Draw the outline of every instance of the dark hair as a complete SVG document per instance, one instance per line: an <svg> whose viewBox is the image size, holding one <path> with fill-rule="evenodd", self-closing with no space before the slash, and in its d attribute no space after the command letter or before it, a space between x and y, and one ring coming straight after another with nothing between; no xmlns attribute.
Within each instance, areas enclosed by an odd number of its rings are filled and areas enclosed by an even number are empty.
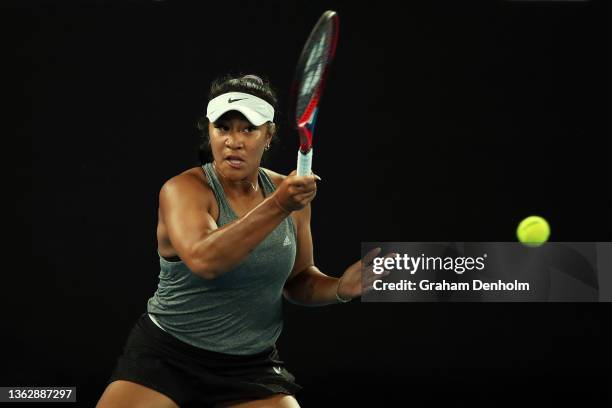
<svg viewBox="0 0 612 408"><path fill-rule="evenodd" d="M226 75L216 79L212 82L208 99L209 101L220 95L230 92L238 92L247 93L259 97L272 105L275 111L275 117L278 117L277 93L268 80L264 80L260 76L249 74L240 76ZM197 120L197 127L200 132L199 155L199 159L202 164L210 160L210 149L208 129L209 121L205 113ZM276 140L278 131L278 124L275 124L275 131L272 137L271 145ZM267 156L268 150L264 154L264 158Z"/></svg>

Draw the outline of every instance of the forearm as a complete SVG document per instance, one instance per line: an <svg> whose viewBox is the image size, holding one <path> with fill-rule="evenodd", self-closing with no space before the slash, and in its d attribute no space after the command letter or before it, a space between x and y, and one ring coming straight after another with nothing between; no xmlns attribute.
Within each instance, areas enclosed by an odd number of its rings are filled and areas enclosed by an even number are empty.
<svg viewBox="0 0 612 408"><path fill-rule="evenodd" d="M250 252L268 236L289 214L282 209L274 200L273 196L270 196L252 210L237 220L212 232L194 248L193 257L198 262L197 274L207 278L217 277L232 269L248 256Z"/></svg>
<svg viewBox="0 0 612 408"><path fill-rule="evenodd" d="M336 297L339 279L325 275L316 266L310 266L298 274L285 285L284 291L284 295L287 300L293 303L305 306L321 306L331 304L340 303Z"/></svg>

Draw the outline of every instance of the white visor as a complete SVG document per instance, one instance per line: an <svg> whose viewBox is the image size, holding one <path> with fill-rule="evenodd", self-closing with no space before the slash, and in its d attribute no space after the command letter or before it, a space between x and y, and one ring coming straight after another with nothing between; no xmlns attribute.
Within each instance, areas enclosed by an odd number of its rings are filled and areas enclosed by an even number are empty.
<svg viewBox="0 0 612 408"><path fill-rule="evenodd" d="M251 94L236 92L230 92L221 95L209 101L207 108L207 117L211 123L214 122L226 112L234 110L243 114L252 125L259 126L269 121L273 121L274 117L274 108L269 103L262 99Z"/></svg>

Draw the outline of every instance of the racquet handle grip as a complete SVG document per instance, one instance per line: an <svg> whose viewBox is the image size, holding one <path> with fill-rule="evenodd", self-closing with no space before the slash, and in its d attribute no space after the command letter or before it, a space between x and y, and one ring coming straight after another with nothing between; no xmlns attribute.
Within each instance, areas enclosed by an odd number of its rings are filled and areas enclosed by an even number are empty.
<svg viewBox="0 0 612 408"><path fill-rule="evenodd" d="M298 150L297 171L297 175L300 176L311 175L311 170L313 150L312 148L305 154Z"/></svg>

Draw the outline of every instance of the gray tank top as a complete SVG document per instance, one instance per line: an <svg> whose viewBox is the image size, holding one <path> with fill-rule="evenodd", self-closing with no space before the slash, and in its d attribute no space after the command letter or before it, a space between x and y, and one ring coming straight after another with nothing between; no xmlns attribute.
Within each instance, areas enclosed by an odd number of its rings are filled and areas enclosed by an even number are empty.
<svg viewBox="0 0 612 408"><path fill-rule="evenodd" d="M296 253L296 231L291 216L284 219L237 267L214 279L204 279L192 273L183 261L170 261L160 256L160 271L158 288L147 304L147 310L161 328L183 342L208 350L227 354L242 355L258 353L275 344L282 330L282 289L294 265ZM207 163L203 168L209 184L214 193L219 209L218 227L222 227L238 218L227 201L221 184L211 164ZM272 194L276 187L264 170L259 169L259 182L265 196Z"/></svg>

